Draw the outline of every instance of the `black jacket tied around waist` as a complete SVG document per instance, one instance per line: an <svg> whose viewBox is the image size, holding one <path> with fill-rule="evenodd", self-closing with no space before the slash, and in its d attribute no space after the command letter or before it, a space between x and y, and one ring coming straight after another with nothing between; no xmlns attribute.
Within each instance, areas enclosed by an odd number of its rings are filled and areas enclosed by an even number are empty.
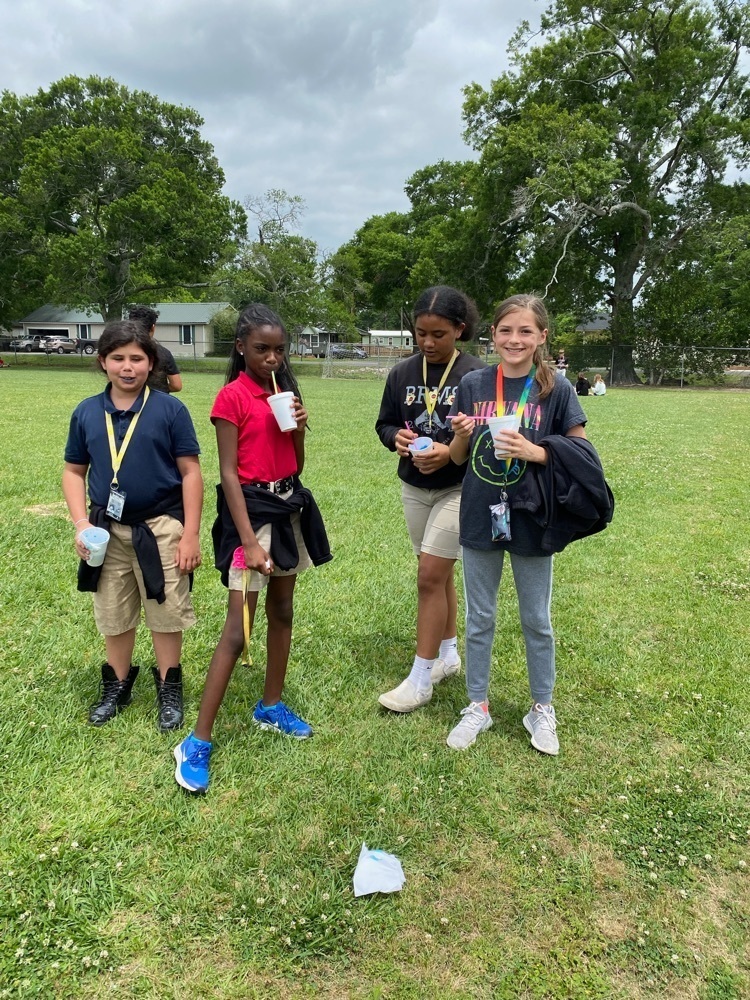
<svg viewBox="0 0 750 1000"><path fill-rule="evenodd" d="M299 512L302 536L313 564L317 566L332 560L332 556L322 516L311 491L302 486L295 476L294 492L287 498L252 485L243 485L242 490L251 524L255 532L264 524L271 524L271 538L270 555L275 565L284 572L293 569L300 560L290 516ZM242 543L228 507L222 486L217 484L217 516L212 528L216 568L220 571L223 585L228 587L228 576L234 552Z"/></svg>

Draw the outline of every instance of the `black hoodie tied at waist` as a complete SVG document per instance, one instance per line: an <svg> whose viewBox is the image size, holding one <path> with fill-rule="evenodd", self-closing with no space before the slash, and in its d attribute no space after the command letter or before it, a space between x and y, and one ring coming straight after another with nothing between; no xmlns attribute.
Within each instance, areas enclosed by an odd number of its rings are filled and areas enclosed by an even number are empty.
<svg viewBox="0 0 750 1000"><path fill-rule="evenodd" d="M271 537L270 554L274 564L284 571L292 570L299 562L299 554L290 518L293 513L300 513L300 527L307 551L314 565L319 566L333 559L321 513L310 490L302 486L295 476L293 493L285 499L276 494L258 487L243 485L242 490L252 528L255 532L264 524L271 524ZM221 484L217 484L217 516L212 528L216 570L220 570L222 583L228 587L228 576L234 552L242 543L231 515Z"/></svg>
<svg viewBox="0 0 750 1000"><path fill-rule="evenodd" d="M570 542L602 531L612 520L615 504L613 494L605 479L600 459L594 445L587 439L576 436L550 435L537 443L547 451L547 464L528 463L525 474L511 501L512 508L526 511L544 530L541 543L544 553L561 552Z"/></svg>
<svg viewBox="0 0 750 1000"><path fill-rule="evenodd" d="M145 522L149 518L166 515L174 518L184 525L184 511L181 485L175 487L159 502L152 507L129 512L125 509L120 523L132 527L132 541L137 560L143 576L147 599L156 599L158 605L165 602L165 578L157 542L152 530ZM84 592L96 592L103 566L92 567L82 559L79 564L77 590ZM112 521L106 515L105 508L92 503L88 519L93 526L108 530ZM190 584L192 589L192 573L190 573Z"/></svg>

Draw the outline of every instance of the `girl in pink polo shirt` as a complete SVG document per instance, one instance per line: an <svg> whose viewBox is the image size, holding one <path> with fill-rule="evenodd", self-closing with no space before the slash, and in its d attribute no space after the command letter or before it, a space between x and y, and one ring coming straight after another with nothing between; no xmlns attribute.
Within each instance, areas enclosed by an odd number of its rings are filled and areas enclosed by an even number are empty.
<svg viewBox="0 0 750 1000"><path fill-rule="evenodd" d="M323 524L311 494L300 485L298 477L304 465L304 447L307 413L286 357L286 333L280 318L265 305L251 304L240 315L226 383L217 396L211 415L216 430L220 469L218 516L213 528L216 564L230 593L224 629L209 666L195 729L175 750L177 783L190 792L205 792L208 787L212 729L233 669L250 636L259 592L267 587L265 606L268 625L265 687L253 713L253 721L261 728L304 739L312 735L312 728L281 700L291 643L294 590L298 572L331 559ZM268 400L277 391L292 391L296 429L282 433Z"/></svg>

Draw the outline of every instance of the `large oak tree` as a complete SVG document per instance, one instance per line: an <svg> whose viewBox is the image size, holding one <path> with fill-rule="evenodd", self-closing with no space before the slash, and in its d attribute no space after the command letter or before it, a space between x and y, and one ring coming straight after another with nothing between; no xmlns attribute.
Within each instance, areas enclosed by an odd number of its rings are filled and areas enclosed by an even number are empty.
<svg viewBox="0 0 750 1000"><path fill-rule="evenodd" d="M120 318L127 303L203 283L231 241L244 232L245 218L242 208L222 194L224 176L210 144L199 135L203 120L194 110L164 102L150 94L125 88L111 79L70 77L32 96L20 97L5 91L0 102L0 275L7 293L0 302L0 319L18 319L18 310L45 300L74 308L96 308L105 320Z"/></svg>
<svg viewBox="0 0 750 1000"><path fill-rule="evenodd" d="M524 24L510 44L512 67L485 89L474 83L465 92L466 137L479 154L484 185L515 190L509 212L497 213L487 235L490 240L500 239L509 226L523 233L517 252L530 273L545 277L548 291L560 280L582 280L592 289L598 281L611 308L616 380L634 378L632 355L624 346L633 343L633 309L639 294L710 209L711 188L723 179L730 165L746 166L750 141L750 90L740 62L750 36L750 5L727 0L705 3L694 0L611 0L601 3L557 0L542 18L540 39Z"/></svg>

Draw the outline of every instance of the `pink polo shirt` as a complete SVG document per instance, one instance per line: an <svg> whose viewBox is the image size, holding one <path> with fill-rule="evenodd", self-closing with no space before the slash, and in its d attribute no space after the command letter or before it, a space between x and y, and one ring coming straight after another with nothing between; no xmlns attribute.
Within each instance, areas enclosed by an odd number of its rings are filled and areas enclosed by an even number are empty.
<svg viewBox="0 0 750 1000"><path fill-rule="evenodd" d="M218 393L210 415L212 422L220 418L236 425L238 429L238 476L241 484L253 482L273 482L295 474L297 470L296 457L291 433L282 433L270 408L268 401L269 394L243 371L237 379L224 386Z"/></svg>

